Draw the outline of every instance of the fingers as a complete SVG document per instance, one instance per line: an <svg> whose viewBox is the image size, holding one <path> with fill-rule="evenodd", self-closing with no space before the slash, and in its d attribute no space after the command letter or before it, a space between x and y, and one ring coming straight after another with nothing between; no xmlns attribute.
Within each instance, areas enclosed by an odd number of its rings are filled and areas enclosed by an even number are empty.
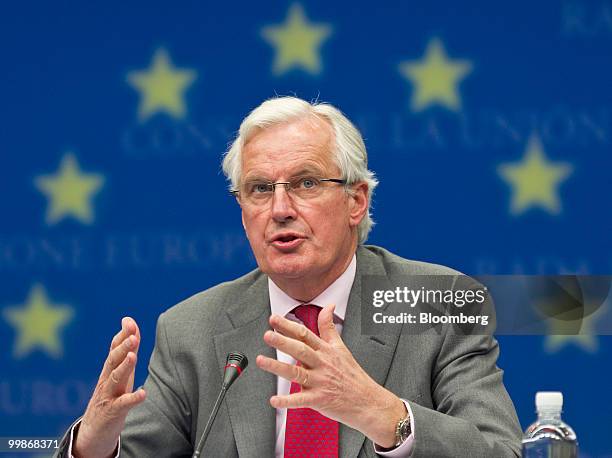
<svg viewBox="0 0 612 458"><path fill-rule="evenodd" d="M287 337L279 333L271 331L267 331L264 335L264 342L268 345L281 351L291 356L297 360L310 367L314 366L319 362L319 358L315 351L315 350L302 341L296 340L293 338ZM305 328L307 332L311 332Z"/></svg>
<svg viewBox="0 0 612 458"><path fill-rule="evenodd" d="M333 319L335 307L334 303L324 307L319 314L318 319L318 326L321 339L326 342L330 344L334 344L341 340L340 336L336 329Z"/></svg>
<svg viewBox="0 0 612 458"><path fill-rule="evenodd" d="M272 315L269 320L271 326L285 336L303 342L309 347L318 351L323 343L320 338L310 331L303 325L287 319L278 315Z"/></svg>
<svg viewBox="0 0 612 458"><path fill-rule="evenodd" d="M296 408L311 407L314 396L308 392L302 392L281 396L272 396L270 399L270 403L272 407L277 409L282 408Z"/></svg>
<svg viewBox="0 0 612 458"><path fill-rule="evenodd" d="M117 411L122 412L126 412L137 405L144 401L146 397L146 393L143 388L139 388L139 389L132 393L126 393L119 397L115 402L113 406Z"/></svg>
<svg viewBox="0 0 612 458"><path fill-rule="evenodd" d="M110 351L100 376L100 380L105 380L113 370L121 364L129 351L132 351L137 354L140 342L140 333L136 323L131 317L124 317L122 320L122 328L113 338L111 344Z"/></svg>
<svg viewBox="0 0 612 458"><path fill-rule="evenodd" d="M129 351L122 362L115 369L111 371L106 386L111 394L116 395L127 391L131 391L131 386L129 386L131 382L131 377L134 373L137 358L135 353Z"/></svg>
<svg viewBox="0 0 612 458"><path fill-rule="evenodd" d="M310 384L313 382L312 377L306 368L299 365L287 364L265 356L259 355L256 359L256 363L259 368L263 370L286 379L287 380L300 384L304 387L306 387L306 383Z"/></svg>
<svg viewBox="0 0 612 458"><path fill-rule="evenodd" d="M112 350L119 345L130 335L135 335L140 343L140 335L138 327L135 321L130 317L124 317L121 322L122 326L121 330L113 337L111 344L110 350Z"/></svg>
<svg viewBox="0 0 612 458"><path fill-rule="evenodd" d="M129 352L131 351L135 353L137 350L138 344L136 336L130 335L112 350L110 352L105 362L101 377L102 378L107 378L113 370L117 368L124 360Z"/></svg>

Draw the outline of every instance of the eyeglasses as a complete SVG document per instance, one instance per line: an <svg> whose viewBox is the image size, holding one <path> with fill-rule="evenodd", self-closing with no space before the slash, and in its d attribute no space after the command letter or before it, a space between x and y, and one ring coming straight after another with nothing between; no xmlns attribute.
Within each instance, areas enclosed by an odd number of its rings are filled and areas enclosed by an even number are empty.
<svg viewBox="0 0 612 458"><path fill-rule="evenodd" d="M239 201L247 204L256 206L268 204L275 192L276 186L283 185L287 193L295 200L299 202L315 199L323 193L325 188L324 183L328 183L346 184L346 180L334 178L321 178L309 176L292 177L289 181L277 182L253 181L247 181L237 189L229 192L240 200Z"/></svg>

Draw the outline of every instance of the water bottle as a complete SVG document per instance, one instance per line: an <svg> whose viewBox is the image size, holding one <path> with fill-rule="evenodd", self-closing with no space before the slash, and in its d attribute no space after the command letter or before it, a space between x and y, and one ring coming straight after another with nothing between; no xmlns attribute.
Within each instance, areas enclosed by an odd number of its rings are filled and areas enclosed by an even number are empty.
<svg viewBox="0 0 612 458"><path fill-rule="evenodd" d="M571 427L562 421L561 416L563 404L563 396L561 392L537 392L536 397L536 408L538 416L537 421L528 427L523 437L522 444L522 458L578 458L578 445L575 433Z"/></svg>

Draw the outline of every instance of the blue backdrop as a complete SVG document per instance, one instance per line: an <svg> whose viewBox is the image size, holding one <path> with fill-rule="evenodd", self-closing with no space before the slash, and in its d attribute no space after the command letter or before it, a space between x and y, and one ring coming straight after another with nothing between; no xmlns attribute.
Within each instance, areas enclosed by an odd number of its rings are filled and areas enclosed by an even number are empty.
<svg viewBox="0 0 612 458"><path fill-rule="evenodd" d="M342 109L364 132L371 165L381 182L374 199L375 228L369 240L405 257L445 264L471 274L612 274L611 157L612 115L612 2L595 0L489 2L438 0L426 2L389 2L374 10L371 2L173 2L15 2L3 5L0 17L1 68L0 203L0 436L56 436L83 411L121 317L130 314L139 322L143 338L136 383L144 381L158 314L183 298L252 269L255 264L242 230L239 210L220 172L220 158L247 112L275 93L331 102ZM565 393L565 418L578 432L583 456L612 456L609 432L612 422L611 337L598 335L595 317L579 336L500 337L505 381L525 428L533 419L535 390L558 389Z"/></svg>

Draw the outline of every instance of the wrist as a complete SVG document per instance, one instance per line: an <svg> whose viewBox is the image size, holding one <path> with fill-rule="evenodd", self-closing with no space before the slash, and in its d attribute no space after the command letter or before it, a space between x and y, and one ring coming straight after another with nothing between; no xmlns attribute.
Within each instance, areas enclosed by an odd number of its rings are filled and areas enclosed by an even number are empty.
<svg viewBox="0 0 612 458"><path fill-rule="evenodd" d="M72 456L75 458L114 458L117 454L118 438L111 447L104 447L106 441L100 440L100 438L92 437L88 434L87 426L83 420L75 427L74 431L72 451Z"/></svg>
<svg viewBox="0 0 612 458"><path fill-rule="evenodd" d="M379 397L372 397L372 403L362 418L366 419L365 425L361 432L376 444L382 448L387 449L391 449L396 446L397 438L396 434L398 423L407 417L408 412L404 403L400 398L382 387L380 387L382 391Z"/></svg>

